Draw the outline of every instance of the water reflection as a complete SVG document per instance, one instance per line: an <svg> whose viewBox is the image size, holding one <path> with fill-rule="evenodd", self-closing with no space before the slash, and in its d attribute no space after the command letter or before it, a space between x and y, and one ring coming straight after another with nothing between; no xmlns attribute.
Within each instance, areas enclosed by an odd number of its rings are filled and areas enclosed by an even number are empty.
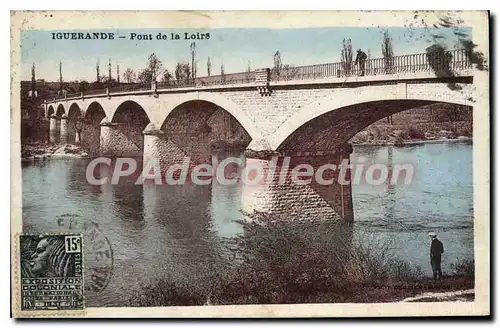
<svg viewBox="0 0 500 328"><path fill-rule="evenodd" d="M400 256L420 265L425 269L428 267L428 241L427 232L434 230L438 231L446 249L444 265L449 269L449 264L459 258L473 259L473 211L472 148L470 144L459 143L451 144L442 143L414 145L408 147L394 148L389 159L393 165L397 163L413 163L415 171L412 183L407 186L400 184L389 186L385 189L364 185L353 186L353 200L355 215L355 228L360 234L369 232L375 234L380 240L390 240L393 245L393 251ZM355 159L364 156L383 163L389 155L386 148L382 147L375 153L372 148L366 151L364 147L357 147L352 155Z"/></svg>
<svg viewBox="0 0 500 328"><path fill-rule="evenodd" d="M56 232L62 229L56 222L61 217L96 222L113 248L115 264L112 278L107 288L99 294L87 296L88 305L126 305L126 299L133 296L136 290L159 275L168 274L172 279L187 280L198 286L206 285L220 270L221 264L229 255L222 240L245 232L237 220L242 219L242 187L237 185L223 186L216 183L206 186L187 185L174 187L135 184L136 176L123 180L117 185L93 186L87 183L85 176L88 160L53 160L23 165L23 229L27 232ZM414 181L409 185L385 185L379 186L357 185L353 187L353 201L355 214L354 237L369 243L367 234L378 240L391 240L392 249L397 255L425 268L428 264L428 230L437 230L445 246L444 268L457 258L473 258L472 146L465 144L426 144L390 149L383 147L356 147L350 160L363 156L370 160L394 166L398 163L415 163ZM110 177L112 168L104 166L97 170L98 177ZM219 161L234 154L218 154L212 161ZM303 231L315 238L314 230L304 226ZM238 175L239 171L236 166L229 174Z"/></svg>

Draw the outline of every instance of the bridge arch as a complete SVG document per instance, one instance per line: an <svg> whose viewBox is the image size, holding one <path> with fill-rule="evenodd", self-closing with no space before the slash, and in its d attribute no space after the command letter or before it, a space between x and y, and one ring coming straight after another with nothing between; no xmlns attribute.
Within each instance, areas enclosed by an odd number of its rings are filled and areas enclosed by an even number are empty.
<svg viewBox="0 0 500 328"><path fill-rule="evenodd" d="M106 116L104 109L100 103L96 101L92 101L88 106L85 112L84 117L85 120L87 124L99 124Z"/></svg>
<svg viewBox="0 0 500 328"><path fill-rule="evenodd" d="M68 111L68 117L80 117L82 113L80 106L79 107L78 103L75 102L71 104Z"/></svg>
<svg viewBox="0 0 500 328"><path fill-rule="evenodd" d="M413 94L395 89L393 93L377 92L375 87L374 93L351 91L349 96L343 97L334 94L318 100L314 101L300 111L286 120L276 133L275 138L271 140L273 149L291 155L291 165L306 163L311 165L316 169L325 164L332 164L339 165L342 160L349 159L350 151L343 146L355 135L370 125L383 118L409 109L435 104L453 104L466 107L467 101L455 96L447 101L443 101L442 95L431 96L427 98L422 95ZM354 215L352 201L351 186L345 187L337 183L328 186L312 183L305 187L321 202L326 202L325 210L332 209L338 215L346 220L351 221ZM330 171L324 177L338 182L338 172ZM308 208L308 203L298 202L300 208ZM292 208L297 205L293 203L282 207ZM321 151L333 151L337 154L334 156L330 153Z"/></svg>
<svg viewBox="0 0 500 328"><path fill-rule="evenodd" d="M55 114L54 108L51 104L49 107L48 105L47 113L46 117L49 118L53 115Z"/></svg>
<svg viewBox="0 0 500 328"><path fill-rule="evenodd" d="M111 120L112 123L122 123L126 124L138 122L145 126L150 123L150 119L146 111L138 102L131 100L127 100L120 103L114 112L113 116Z"/></svg>
<svg viewBox="0 0 500 328"><path fill-rule="evenodd" d="M58 117L61 117L66 114L65 108L64 108L63 104L59 104L57 107L56 113L54 114Z"/></svg>
<svg viewBox="0 0 500 328"><path fill-rule="evenodd" d="M101 130L101 149L104 154L119 156L143 156L144 140L143 132L146 127L150 123L150 119L145 109L137 102L131 100L127 100L120 103L115 110L110 122L106 123Z"/></svg>
<svg viewBox="0 0 500 328"><path fill-rule="evenodd" d="M77 127L77 121L81 118L82 112L78 103L75 102L70 105L67 116L67 137L66 139L68 143L74 143L76 139Z"/></svg>
<svg viewBox="0 0 500 328"><path fill-rule="evenodd" d="M201 101L212 104L222 109L233 117L245 130L248 133L252 140L260 140L262 137L260 132L247 114L234 102L223 95L210 92L197 92L195 93L189 93L180 95L173 101L169 101L168 105L168 109L161 120L161 125L163 125L165 121L171 114L175 110L186 103L194 101Z"/></svg>
<svg viewBox="0 0 500 328"><path fill-rule="evenodd" d="M323 148L317 150L325 150L333 144L338 145L345 143L357 133L373 123L383 118L408 109L439 103L446 103L464 106L471 106L469 94L453 91L444 86L423 94L419 92L411 92L407 89L399 90L396 85L391 92L384 88L363 87L347 90L315 100L287 119L269 139L272 149L279 150L290 149L299 150L309 150ZM435 86L427 88L432 90Z"/></svg>
<svg viewBox="0 0 500 328"><path fill-rule="evenodd" d="M92 101L88 106L85 111L84 118L84 123L82 129L81 136L81 140L82 144L86 146L89 150L91 156L95 156L99 155L100 145L101 126L100 125L101 121L106 117L106 113L100 103L96 101Z"/></svg>
<svg viewBox="0 0 500 328"><path fill-rule="evenodd" d="M192 161L197 162L209 162L210 160L212 151L234 152L240 152L248 146L252 140L252 137L242 124L229 112L217 104L205 100L193 99L181 103L176 106L170 111L163 121L160 128L163 138L169 142L174 144L177 149L176 153L179 158L183 154L190 156Z"/></svg>

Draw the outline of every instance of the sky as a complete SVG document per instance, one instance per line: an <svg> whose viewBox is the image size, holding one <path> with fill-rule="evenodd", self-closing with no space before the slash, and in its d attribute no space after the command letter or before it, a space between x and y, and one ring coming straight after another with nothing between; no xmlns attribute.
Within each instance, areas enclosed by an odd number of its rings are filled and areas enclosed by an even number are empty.
<svg viewBox="0 0 500 328"><path fill-rule="evenodd" d="M116 65L119 64L121 76L126 68L132 68L137 72L146 67L148 55L155 53L162 62L164 67L172 71L178 61L190 61L190 43L195 40L198 76L207 76L206 62L209 55L211 59L212 75L220 74L220 66L224 64L226 74L245 71L250 63L251 69L272 67L274 53L279 50L281 54L282 63L298 66L334 62L339 62L343 38L351 38L354 51L360 48L374 58L381 57L381 40L384 30L388 31L393 40L394 55L401 55L415 53L423 53L432 42L431 34L438 34L445 37L438 39L451 49L458 39L449 28L434 29L398 27L383 28L345 27L323 27L321 28L273 29L255 28L235 29L152 29L132 30L128 29L112 30L89 30L23 31L21 44L22 80L31 80L31 67L34 62L36 69L36 78L51 81L59 81L59 62L62 61L63 81L85 80L91 82L96 80L96 62L100 62L100 75L107 75L109 58L112 64L112 76L116 78ZM52 40L52 32L115 32L115 40ZM210 39L198 40L183 39L185 32L190 33L210 33ZM142 34L152 34L153 40L130 40L131 33ZM168 34L168 40L156 40L157 33ZM177 33L181 35L181 40L172 40L169 33ZM471 29L460 29L471 36Z"/></svg>

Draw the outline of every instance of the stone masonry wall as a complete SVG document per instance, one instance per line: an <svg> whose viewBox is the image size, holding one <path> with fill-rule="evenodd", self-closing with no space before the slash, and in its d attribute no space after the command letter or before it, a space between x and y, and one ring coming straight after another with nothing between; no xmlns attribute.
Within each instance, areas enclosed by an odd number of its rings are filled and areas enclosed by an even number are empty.
<svg viewBox="0 0 500 328"><path fill-rule="evenodd" d="M177 164L182 165L183 161L187 157L186 153L170 140L166 138L162 131L149 131L144 136L144 149L143 162L145 169L149 161L153 160L158 161L161 176L164 177L166 172L170 166ZM151 172L143 172L146 174Z"/></svg>
<svg viewBox="0 0 500 328"><path fill-rule="evenodd" d="M53 116L54 117L50 117L49 129L49 133L50 143L58 143L60 139L59 140L60 134L60 119Z"/></svg>
<svg viewBox="0 0 500 328"><path fill-rule="evenodd" d="M96 124L84 124L82 128L81 137L81 142L85 147L89 149L90 156L99 156L100 142L101 127L98 123Z"/></svg>
<svg viewBox="0 0 500 328"><path fill-rule="evenodd" d="M240 109L253 121L255 125L261 132L263 136L271 134L285 122L285 120L303 108L315 99L332 93L334 91L327 89L305 89L301 90L274 90L270 96L261 96L257 90L224 92L222 94L230 99L237 104Z"/></svg>
<svg viewBox="0 0 500 328"><path fill-rule="evenodd" d="M135 129L128 129L128 126L104 125L101 128L100 140L101 150L101 154L105 156L118 156L141 157L143 156L143 149L138 147L137 142L138 137L134 138L130 138L130 135L134 135ZM142 131L140 137L143 141Z"/></svg>
<svg viewBox="0 0 500 328"><path fill-rule="evenodd" d="M280 156L272 183L263 183L256 185L243 184L242 202L243 210L249 213L254 211L269 213L272 219L289 221L290 220L340 220L353 221L353 210L350 184L342 185L338 183L338 171L326 170L323 175L325 180L333 179L333 185L323 185L317 182L313 175L311 184L300 185L293 182L291 178L292 169L298 164L311 164L315 171L324 164L339 164L341 160L332 156L323 156L301 157L291 157L289 168L283 170L283 157ZM269 168L270 160L263 159L246 158L246 166L259 165ZM346 170L346 179L349 180L350 172ZM279 183L280 179L286 183ZM266 175L270 172L266 170Z"/></svg>

